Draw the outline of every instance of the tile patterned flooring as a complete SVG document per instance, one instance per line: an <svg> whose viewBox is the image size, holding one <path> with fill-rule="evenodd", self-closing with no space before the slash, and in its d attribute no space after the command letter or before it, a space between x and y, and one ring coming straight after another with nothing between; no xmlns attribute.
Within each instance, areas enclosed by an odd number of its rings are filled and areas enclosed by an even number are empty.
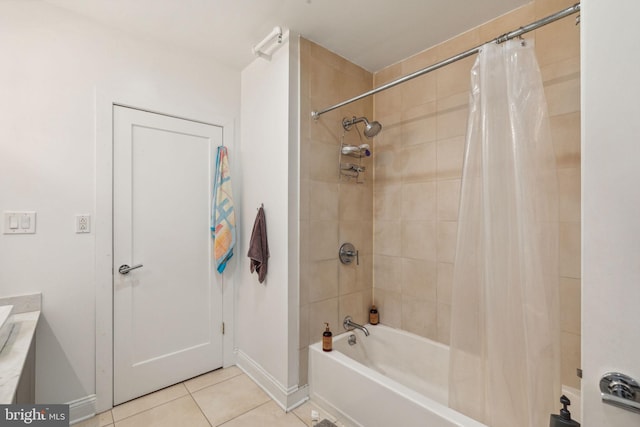
<svg viewBox="0 0 640 427"><path fill-rule="evenodd" d="M111 410L74 425L74 427L210 427L220 426L227 427L280 427L311 427L319 422L311 420L311 410L319 411L320 420L326 418L342 427L346 426L310 401L290 412L286 413L259 387L236 366L217 370L158 391L115 407Z"/></svg>

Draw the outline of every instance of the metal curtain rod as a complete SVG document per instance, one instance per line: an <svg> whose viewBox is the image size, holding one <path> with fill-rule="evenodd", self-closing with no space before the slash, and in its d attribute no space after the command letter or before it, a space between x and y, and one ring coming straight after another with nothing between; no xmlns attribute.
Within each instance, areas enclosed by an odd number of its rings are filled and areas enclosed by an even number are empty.
<svg viewBox="0 0 640 427"><path fill-rule="evenodd" d="M320 115L326 113L364 98L378 93L385 90L453 63L470 56L479 52L483 45L493 42L499 44L517 37L580 11L580 3L576 3L575 5L534 22L502 35L494 39L461 53L437 63L417 71L364 93L344 101L320 111L314 111L310 114L314 119L318 119Z"/></svg>

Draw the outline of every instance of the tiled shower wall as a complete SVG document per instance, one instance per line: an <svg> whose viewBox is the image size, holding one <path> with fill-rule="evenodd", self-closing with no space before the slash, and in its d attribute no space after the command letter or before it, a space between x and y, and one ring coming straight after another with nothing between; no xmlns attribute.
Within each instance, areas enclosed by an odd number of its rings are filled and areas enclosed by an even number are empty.
<svg viewBox="0 0 640 427"><path fill-rule="evenodd" d="M374 96L374 117L385 126L376 140L374 156L375 178L374 195L374 298L380 309L381 322L445 343L449 342L452 277L464 142L468 109L470 71L476 56L458 62ZM573 18L566 18L524 36L534 42L544 82L556 155L560 202L560 295L562 311L562 379L564 384L579 388L576 370L580 365L580 65L579 30ZM572 5L575 1L555 0L539 0L374 74L374 87L476 46L497 36Z"/></svg>
<svg viewBox="0 0 640 427"><path fill-rule="evenodd" d="M363 183L357 183L352 179L341 179L339 173L340 149L343 136L342 117L363 116L373 119L373 99L369 98L323 115L317 120L311 119L311 111L327 107L371 89L373 82L372 74L304 38L300 42L301 141L300 154L300 264L300 375L299 384L307 384L308 345L321 339L325 321L330 324L334 335L343 332L342 319L349 314L360 324L368 320L368 308L372 302L373 220L373 163L371 158L364 159L362 164L366 169ZM351 242L359 252L359 264L343 265L338 258L339 246L345 242ZM345 143L354 144L368 143L373 147L373 141L361 140L357 131L353 129L343 135ZM344 158L344 162L358 162L353 158ZM372 150L375 157L375 146Z"/></svg>

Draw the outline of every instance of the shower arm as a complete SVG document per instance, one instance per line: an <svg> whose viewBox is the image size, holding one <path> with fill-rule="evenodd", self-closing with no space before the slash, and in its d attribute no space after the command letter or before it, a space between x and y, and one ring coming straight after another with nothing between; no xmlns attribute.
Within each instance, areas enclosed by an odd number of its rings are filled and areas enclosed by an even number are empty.
<svg viewBox="0 0 640 427"><path fill-rule="evenodd" d="M344 118L342 124L344 130L349 131L351 127L358 123L363 122L367 124L369 123L367 119L364 117L356 118L354 115L352 119Z"/></svg>

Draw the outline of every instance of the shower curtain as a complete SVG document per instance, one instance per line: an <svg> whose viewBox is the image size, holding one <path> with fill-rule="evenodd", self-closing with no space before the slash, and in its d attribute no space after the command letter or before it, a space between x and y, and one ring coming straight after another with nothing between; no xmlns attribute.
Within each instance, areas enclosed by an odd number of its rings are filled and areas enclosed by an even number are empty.
<svg viewBox="0 0 640 427"><path fill-rule="evenodd" d="M452 301L449 406L492 427L522 426L537 427L548 425L549 415L557 406L561 386L560 381L558 266L558 221L555 158L550 136L546 103L532 41L513 40L499 45L493 43L483 46L472 70L472 85L461 194Z"/></svg>

